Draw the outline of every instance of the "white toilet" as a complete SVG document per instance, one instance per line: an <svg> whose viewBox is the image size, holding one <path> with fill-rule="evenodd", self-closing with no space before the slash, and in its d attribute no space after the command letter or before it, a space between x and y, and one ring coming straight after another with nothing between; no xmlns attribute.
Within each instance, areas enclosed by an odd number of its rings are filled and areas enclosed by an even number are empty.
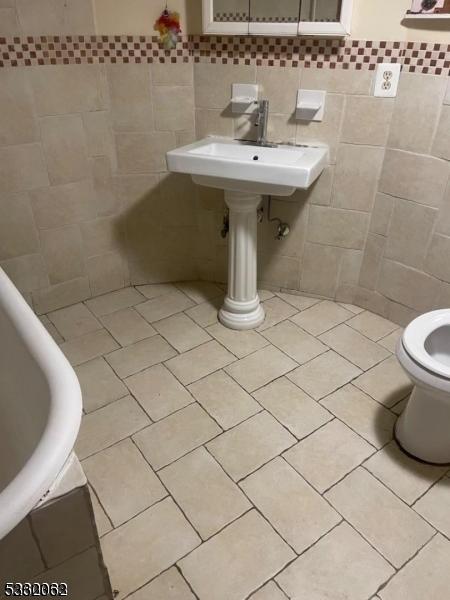
<svg viewBox="0 0 450 600"><path fill-rule="evenodd" d="M409 400L396 425L396 439L405 451L426 462L441 464L450 463L450 309L429 312L418 317L407 326L397 346L397 356L400 363L415 385Z"/></svg>

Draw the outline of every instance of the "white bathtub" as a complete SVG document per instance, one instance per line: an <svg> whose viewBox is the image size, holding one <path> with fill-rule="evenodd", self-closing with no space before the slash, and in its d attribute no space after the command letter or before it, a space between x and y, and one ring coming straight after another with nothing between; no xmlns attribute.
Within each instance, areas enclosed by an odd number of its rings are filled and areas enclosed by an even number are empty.
<svg viewBox="0 0 450 600"><path fill-rule="evenodd" d="M74 371L52 338L1 268L0 269L0 540L15 527L36 505L51 487L70 455L79 429L82 410L81 391Z"/></svg>

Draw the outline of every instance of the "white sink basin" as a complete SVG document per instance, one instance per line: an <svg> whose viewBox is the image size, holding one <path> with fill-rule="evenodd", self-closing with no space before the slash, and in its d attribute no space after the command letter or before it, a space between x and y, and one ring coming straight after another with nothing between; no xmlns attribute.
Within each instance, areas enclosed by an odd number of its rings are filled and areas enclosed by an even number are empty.
<svg viewBox="0 0 450 600"><path fill-rule="evenodd" d="M228 289L224 304L219 313L220 322L227 327L240 330L257 328L264 320L265 314L257 293L257 209L264 195L291 196L297 188L305 189L310 187L328 164L329 152L327 146L297 146L281 145L271 148L220 137L210 137L167 153L167 163L169 171L190 174L197 184L225 189L225 201L229 209Z"/></svg>
<svg viewBox="0 0 450 600"><path fill-rule="evenodd" d="M328 164L328 146L295 146L281 145L271 148L220 137L209 137L167 153L167 162L169 171L191 174L194 181L199 184L231 191L248 192L256 194L272 194L282 196L291 196L297 188L308 189Z"/></svg>

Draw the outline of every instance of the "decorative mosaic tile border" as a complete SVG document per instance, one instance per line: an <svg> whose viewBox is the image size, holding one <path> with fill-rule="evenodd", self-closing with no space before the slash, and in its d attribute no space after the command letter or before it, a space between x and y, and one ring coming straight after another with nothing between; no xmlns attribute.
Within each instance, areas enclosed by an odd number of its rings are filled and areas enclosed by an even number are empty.
<svg viewBox="0 0 450 600"><path fill-rule="evenodd" d="M187 62L192 59L191 43L187 37L182 39L173 50L168 51L159 43L156 37L136 36L42 36L38 37L26 37L0 38L0 67L80 64L119 63Z"/></svg>
<svg viewBox="0 0 450 600"><path fill-rule="evenodd" d="M377 64L384 61L401 62L405 71L450 76L450 45L427 43L397 42L331 39L249 37L243 36L187 36L182 38L176 48L170 51L164 49L155 37L145 36L42 36L38 37L24 37L0 38L0 67L93 63L120 63L187 62L191 61L225 64L246 65L255 64L261 66L335 69L374 70Z"/></svg>

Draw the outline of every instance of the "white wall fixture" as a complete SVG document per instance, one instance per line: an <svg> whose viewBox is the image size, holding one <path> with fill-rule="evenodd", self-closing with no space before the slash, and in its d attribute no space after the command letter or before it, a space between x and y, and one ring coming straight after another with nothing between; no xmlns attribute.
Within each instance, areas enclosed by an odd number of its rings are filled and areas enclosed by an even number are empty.
<svg viewBox="0 0 450 600"><path fill-rule="evenodd" d="M258 85L250 84L232 84L232 93L231 104L233 113L244 114L251 114L256 110L258 101Z"/></svg>
<svg viewBox="0 0 450 600"><path fill-rule="evenodd" d="M401 65L398 63L380 63L377 67L374 89L374 96L379 97L387 97L391 98L397 96L399 82L401 69Z"/></svg>
<svg viewBox="0 0 450 600"><path fill-rule="evenodd" d="M225 201L229 209L228 291L222 308L219 313L219 320L227 327L240 330L257 328L264 319L264 311L257 293L257 210L263 195L291 196L297 188L309 188L328 164L329 151L327 146L270 146L238 141L227 138L209 137L184 147L167 152L167 163L169 171L191 174L194 183L225 190Z"/></svg>
<svg viewBox="0 0 450 600"><path fill-rule="evenodd" d="M326 97L326 91L316 90L298 90L296 110L296 119L307 121L322 121L324 117L324 113Z"/></svg>

